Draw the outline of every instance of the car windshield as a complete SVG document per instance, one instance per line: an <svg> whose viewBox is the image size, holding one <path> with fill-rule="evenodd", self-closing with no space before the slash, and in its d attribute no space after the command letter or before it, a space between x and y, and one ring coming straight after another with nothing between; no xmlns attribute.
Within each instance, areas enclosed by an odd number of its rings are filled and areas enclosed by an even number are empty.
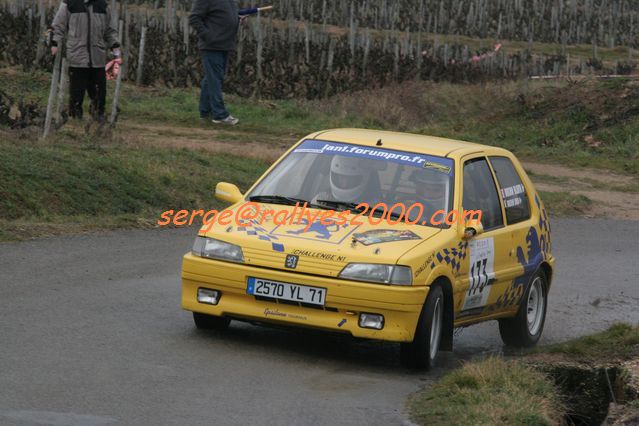
<svg viewBox="0 0 639 426"><path fill-rule="evenodd" d="M435 212L442 209L446 214L452 209L454 166L452 159L415 153L319 140L305 140L275 167L255 188L249 195L249 199L260 201L286 204L293 200L302 200L314 204L340 210L353 209L354 205L365 202L372 207L378 203L385 203L389 208L397 203L403 203L407 208L416 203L423 204L423 212L416 208L411 209L407 219L431 227L430 219ZM393 212L401 213L401 208L397 207Z"/></svg>

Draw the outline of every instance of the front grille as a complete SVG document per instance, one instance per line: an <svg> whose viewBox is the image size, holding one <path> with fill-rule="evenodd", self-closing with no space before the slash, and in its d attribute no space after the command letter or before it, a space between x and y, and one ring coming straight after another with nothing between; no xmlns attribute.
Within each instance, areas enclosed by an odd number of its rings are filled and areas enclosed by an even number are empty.
<svg viewBox="0 0 639 426"><path fill-rule="evenodd" d="M248 248L243 248L245 259L248 265L272 269L283 270L289 273L307 274L326 277L337 278L342 269L346 266L346 262L339 263L312 258L300 257L296 269L290 269L284 268L286 256L286 252L277 252L270 250L263 250Z"/></svg>
<svg viewBox="0 0 639 426"><path fill-rule="evenodd" d="M319 310L323 310L331 312L338 312L337 308L325 306L323 307L321 306L304 303L286 300L268 297L260 296L254 296L256 301L268 302L278 304L289 305L294 306L314 309Z"/></svg>

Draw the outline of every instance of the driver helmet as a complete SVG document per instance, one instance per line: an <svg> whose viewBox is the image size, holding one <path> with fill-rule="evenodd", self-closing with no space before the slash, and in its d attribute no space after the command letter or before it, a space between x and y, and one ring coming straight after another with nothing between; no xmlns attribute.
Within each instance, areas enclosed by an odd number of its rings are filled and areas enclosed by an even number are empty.
<svg viewBox="0 0 639 426"><path fill-rule="evenodd" d="M434 205L435 206L443 208L445 201L449 178L447 174L431 169L420 169L413 172L409 180L415 184L416 190L416 195L425 201Z"/></svg>
<svg viewBox="0 0 639 426"><path fill-rule="evenodd" d="M365 162L361 158L336 155L331 161L330 180L331 193L336 200L340 201L353 202L358 201L358 198L362 196L372 174L372 169L366 166Z"/></svg>

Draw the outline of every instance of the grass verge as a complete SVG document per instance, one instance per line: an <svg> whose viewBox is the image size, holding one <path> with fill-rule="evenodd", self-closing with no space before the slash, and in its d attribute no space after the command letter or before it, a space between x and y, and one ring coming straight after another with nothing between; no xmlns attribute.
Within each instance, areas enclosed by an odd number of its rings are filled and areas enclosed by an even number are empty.
<svg viewBox="0 0 639 426"><path fill-rule="evenodd" d="M552 425L560 423L564 414L558 391L545 375L520 362L513 361L507 362L500 358L492 357L479 361L467 363L462 367L447 374L430 389L415 396L410 403L410 412L413 421L421 425L470 424L475 425L518 424Z"/></svg>
<svg viewBox="0 0 639 426"><path fill-rule="evenodd" d="M509 424L523 424L546 425L575 421L586 424L598 424L606 418L610 396L614 391L618 403L626 404L620 412L625 414L629 413L639 419L637 392L639 381L639 371L621 370L621 365L633 365L639 356L639 325L615 324L605 331L565 342L541 347L523 353L524 357L509 360L493 357L465 363L462 367L449 372L431 387L417 393L409 401L410 416L413 421L421 425L469 424L478 425ZM605 369L610 377L606 380L602 373ZM599 423L587 422L596 418Z"/></svg>
<svg viewBox="0 0 639 426"><path fill-rule="evenodd" d="M155 222L162 211L171 209L220 208L213 196L213 188L218 181L230 180L245 191L268 165L263 161L224 154L213 154L203 151L120 145L111 145L98 148L80 143L59 145L3 140L0 144L0 216L1 223L0 239L9 240L27 238L41 230L45 233L56 233L65 227L77 230L149 226Z"/></svg>
<svg viewBox="0 0 639 426"><path fill-rule="evenodd" d="M560 217L580 215L586 213L593 204L592 200L585 196L580 194L577 195L566 192L550 192L540 191L540 195L543 200L545 205L552 216Z"/></svg>
<svg viewBox="0 0 639 426"><path fill-rule="evenodd" d="M582 361L595 361L605 363L613 362L621 360L627 360L639 356L639 325L634 326L622 323L613 325L608 329L599 333L582 337L562 343L540 347L534 351L538 353L543 353L560 354L565 356L570 359Z"/></svg>

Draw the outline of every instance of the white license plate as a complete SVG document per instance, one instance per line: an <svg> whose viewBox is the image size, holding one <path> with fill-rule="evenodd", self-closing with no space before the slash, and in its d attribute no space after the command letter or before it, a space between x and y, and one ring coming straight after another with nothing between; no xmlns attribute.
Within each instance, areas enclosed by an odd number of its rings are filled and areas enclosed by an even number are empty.
<svg viewBox="0 0 639 426"><path fill-rule="evenodd" d="M326 289L322 288L308 286L274 281L253 277L249 277L247 285L247 293L251 295L267 297L309 304L321 306L324 306L326 295Z"/></svg>

